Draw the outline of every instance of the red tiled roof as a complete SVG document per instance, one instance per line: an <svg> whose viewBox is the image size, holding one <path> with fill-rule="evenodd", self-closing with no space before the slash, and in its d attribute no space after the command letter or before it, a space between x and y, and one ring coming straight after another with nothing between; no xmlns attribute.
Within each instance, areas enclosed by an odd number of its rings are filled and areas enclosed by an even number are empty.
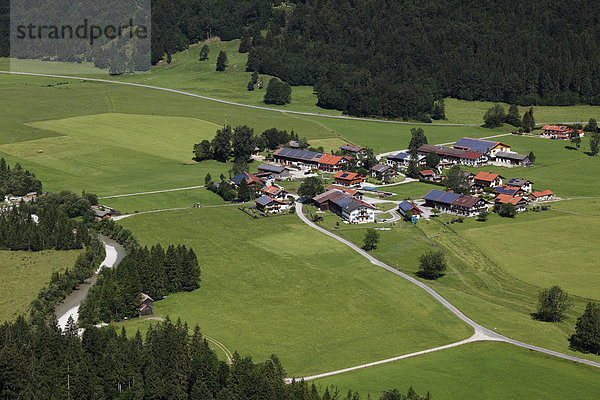
<svg viewBox="0 0 600 400"><path fill-rule="evenodd" d="M476 160L482 156L482 153L472 151L468 150L470 151L466 151L462 156L462 158L474 160Z"/></svg>
<svg viewBox="0 0 600 400"><path fill-rule="evenodd" d="M347 180L362 179L362 176L356 173L344 171L337 171L333 178Z"/></svg>
<svg viewBox="0 0 600 400"><path fill-rule="evenodd" d="M514 205L517 205L523 198L519 196L515 197L513 197L509 195L504 194L500 194L496 196L495 201L495 202L503 204L508 203L510 203Z"/></svg>
<svg viewBox="0 0 600 400"><path fill-rule="evenodd" d="M477 180L485 181L490 182L494 181L496 178L501 177L499 174L483 172L479 172L475 177L474 179Z"/></svg>
<svg viewBox="0 0 600 400"><path fill-rule="evenodd" d="M546 191L536 192L531 194L531 196L536 197L540 197L552 195L554 194L553 192L549 190L544 190Z"/></svg>
<svg viewBox="0 0 600 400"><path fill-rule="evenodd" d="M283 189L273 186L268 186L262 190L263 192L269 194L276 195L280 194L283 190Z"/></svg>
<svg viewBox="0 0 600 400"><path fill-rule="evenodd" d="M338 156L327 154L325 155L318 160L319 164L333 165L337 165L341 160L345 160L342 156Z"/></svg>
<svg viewBox="0 0 600 400"><path fill-rule="evenodd" d="M432 175L435 173L431 170L423 170L419 172L424 176Z"/></svg>

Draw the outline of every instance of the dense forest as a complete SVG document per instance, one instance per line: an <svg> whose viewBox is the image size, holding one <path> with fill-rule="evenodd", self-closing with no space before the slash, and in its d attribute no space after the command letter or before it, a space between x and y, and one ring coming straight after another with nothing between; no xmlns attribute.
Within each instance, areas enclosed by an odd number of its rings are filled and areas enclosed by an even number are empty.
<svg viewBox="0 0 600 400"><path fill-rule="evenodd" d="M198 328L190 329L179 321L172 323L169 319L150 327L144 340L139 332L132 338L126 337L124 329L118 334L113 327L99 329L87 328L80 339L77 333L77 327L70 323L66 332L62 334L51 321L32 323L20 317L14 322L0 325L0 398L5 399L41 400L50 399L102 399L139 400L143 399L238 400L258 399L283 400L360 400L359 393L340 394L335 388L327 388L321 395L316 387L300 381L285 385L286 372L275 355L262 362L255 362L249 357L242 357L234 353L231 365L219 360ZM423 400L431 398L419 396L411 388L405 396L395 390L383 392L382 400Z"/></svg>
<svg viewBox="0 0 600 400"><path fill-rule="evenodd" d="M358 2L346 0L294 0L282 6L280 1L256 0L152 0L152 64L196 42L217 36L224 40L243 38L243 52L249 51L248 70L273 75L292 85L314 85L319 106L341 110L352 115L428 119L437 116L436 101L447 96L470 100L502 101L522 105L549 105L600 104L600 33L596 2L589 0L575 2L566 0L526 0L518 3L468 0L407 0L403 1L371 0ZM7 0L1 0L0 30L7 30ZM0 51L7 55L9 37L1 36Z"/></svg>
<svg viewBox="0 0 600 400"><path fill-rule="evenodd" d="M272 22L265 39L253 40L247 69L277 76L293 85L314 85L321 107L338 109L354 115L377 115L408 118L433 113L434 100L449 96L469 100L501 101L526 105L568 105L580 103L600 104L600 35L597 3L591 0L574 2L565 0L506 2L463 0L387 1L308 0L299 1L283 27Z"/></svg>
<svg viewBox="0 0 600 400"><path fill-rule="evenodd" d="M5 195L11 194L17 196L22 196L32 192L41 193L42 189L42 184L39 179L35 178L35 175L27 170L24 170L18 162L12 169L7 163L4 158L0 158L0 202L4 200Z"/></svg>
<svg viewBox="0 0 600 400"><path fill-rule="evenodd" d="M159 244L149 248L134 247L120 263L113 269L106 268L102 269L97 282L90 290L79 311L82 324L94 324L100 321L109 322L138 316L138 310L140 306L140 294L145 293L157 301L169 294L182 291L190 291L198 288L200 283L200 269L196 255L192 249L187 249L184 245L169 246L166 251Z"/></svg>

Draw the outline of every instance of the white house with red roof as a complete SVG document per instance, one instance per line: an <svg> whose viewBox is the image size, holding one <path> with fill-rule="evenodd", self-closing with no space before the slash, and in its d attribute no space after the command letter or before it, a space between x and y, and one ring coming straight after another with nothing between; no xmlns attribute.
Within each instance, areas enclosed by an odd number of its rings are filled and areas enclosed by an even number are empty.
<svg viewBox="0 0 600 400"><path fill-rule="evenodd" d="M474 183L480 185L483 187L490 187L494 188L502 185L504 177L498 174L490 172L485 172L481 171L474 178Z"/></svg>
<svg viewBox="0 0 600 400"><path fill-rule="evenodd" d="M554 197L554 193L553 192L549 190L544 190L546 191L541 191L535 192L531 194L528 196L531 201L546 201L550 200Z"/></svg>
<svg viewBox="0 0 600 400"><path fill-rule="evenodd" d="M357 173L350 172L344 171L339 171L334 175L335 183L345 187L360 187L363 181L364 181L364 177Z"/></svg>

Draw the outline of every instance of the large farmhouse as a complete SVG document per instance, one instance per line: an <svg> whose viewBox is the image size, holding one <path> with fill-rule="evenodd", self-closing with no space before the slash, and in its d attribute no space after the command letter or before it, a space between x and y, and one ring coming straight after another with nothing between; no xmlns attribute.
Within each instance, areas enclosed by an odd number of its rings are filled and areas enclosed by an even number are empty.
<svg viewBox="0 0 600 400"><path fill-rule="evenodd" d="M584 131L579 129L576 130L563 125L544 125L542 128L542 136L547 137L553 139L566 140L570 140L574 136L584 137L585 135Z"/></svg>
<svg viewBox="0 0 600 400"><path fill-rule="evenodd" d="M375 207L346 194L342 191L337 189L331 189L326 192L314 197L313 201L318 208L322 210L330 210L339 216L345 221L351 223L371 223L375 221L374 211Z"/></svg>
<svg viewBox="0 0 600 400"><path fill-rule="evenodd" d="M323 171L330 172L335 172L341 170L348 162L348 158L341 156L319 153L306 150L293 149L289 148L280 148L273 152L273 158L275 162L285 165L292 165L304 170L316 168Z"/></svg>
<svg viewBox="0 0 600 400"><path fill-rule="evenodd" d="M445 213L468 217L476 215L482 211L487 209L487 202L480 198L471 196L437 190L432 190L424 196L425 205L432 208L436 208Z"/></svg>
<svg viewBox="0 0 600 400"><path fill-rule="evenodd" d="M443 168L458 164L474 166L480 166L485 164L488 160L487 156L483 153L469 150L453 148L449 148L441 146L425 144L418 148L418 154L425 156L430 153L436 153L440 158L440 162L439 166Z"/></svg>
<svg viewBox="0 0 600 400"><path fill-rule="evenodd" d="M486 156L494 158L498 152L511 152L511 146L500 142L464 137L455 143L452 148L466 150L485 154Z"/></svg>

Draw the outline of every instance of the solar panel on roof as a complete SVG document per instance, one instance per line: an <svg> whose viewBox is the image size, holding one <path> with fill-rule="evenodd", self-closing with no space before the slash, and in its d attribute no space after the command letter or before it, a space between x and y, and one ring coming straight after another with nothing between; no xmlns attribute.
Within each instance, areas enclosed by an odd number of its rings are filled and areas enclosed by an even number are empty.
<svg viewBox="0 0 600 400"><path fill-rule="evenodd" d="M436 190L434 189L424 196L424 199L429 200L436 200L442 196L445 192L438 190Z"/></svg>
<svg viewBox="0 0 600 400"><path fill-rule="evenodd" d="M461 195L454 193L450 193L448 192L446 193L437 200L440 202L449 204L451 203L460 197L461 197Z"/></svg>

